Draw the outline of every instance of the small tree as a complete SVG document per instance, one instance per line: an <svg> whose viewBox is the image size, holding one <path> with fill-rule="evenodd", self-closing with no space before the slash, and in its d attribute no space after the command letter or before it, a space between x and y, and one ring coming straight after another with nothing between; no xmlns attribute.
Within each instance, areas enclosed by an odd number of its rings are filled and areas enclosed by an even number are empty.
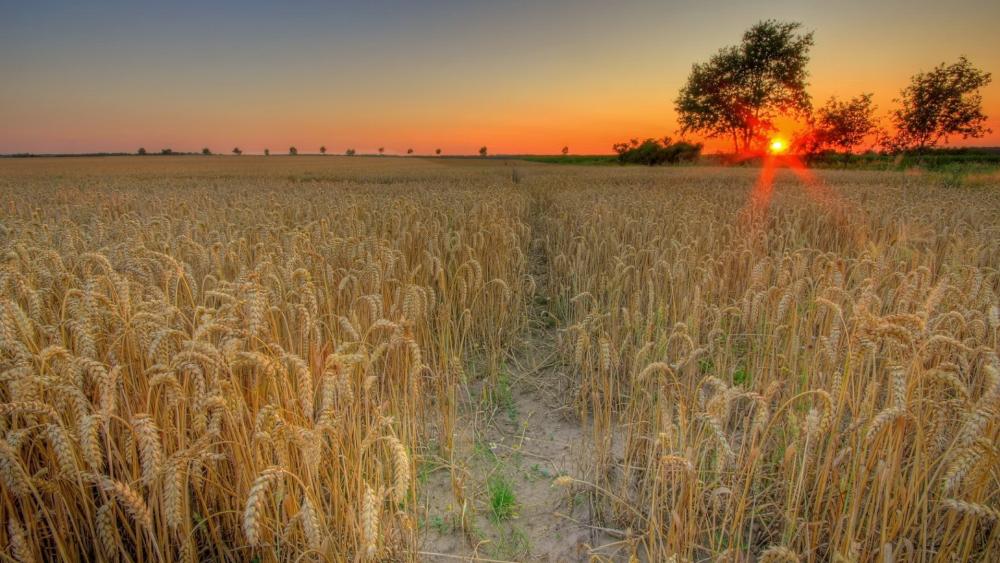
<svg viewBox="0 0 1000 563"><path fill-rule="evenodd" d="M414 150L412 148L408 148L407 150L407 154L413 154Z"/></svg>
<svg viewBox="0 0 1000 563"><path fill-rule="evenodd" d="M435 149L435 155L441 155L442 153L442 149L440 148Z"/></svg>
<svg viewBox="0 0 1000 563"><path fill-rule="evenodd" d="M379 155L383 155L385 150L384 147L379 147L378 150Z"/></svg>
<svg viewBox="0 0 1000 563"><path fill-rule="evenodd" d="M144 147L140 147L137 152L138 155L146 155L147 153L146 149Z"/></svg>
<svg viewBox="0 0 1000 563"><path fill-rule="evenodd" d="M872 94L868 93L853 98L848 101L840 101L832 96L824 106L818 109L812 134L804 143L805 152L814 153L829 148L841 150L850 154L853 148L863 143L865 138L876 133L878 129L874 113L876 108L872 103Z"/></svg>
<svg viewBox="0 0 1000 563"><path fill-rule="evenodd" d="M929 149L952 136L958 135L962 138L978 138L992 131L985 126L987 116L983 113L981 89L991 83L991 74L977 69L964 56L952 65L941 64L928 73L921 72L912 77L910 85L901 92L900 107L894 111L891 117L897 131L893 143L897 149Z"/></svg>
<svg viewBox="0 0 1000 563"><path fill-rule="evenodd" d="M321 155L325 155L327 151L327 149L324 145L319 148Z"/></svg>
<svg viewBox="0 0 1000 563"><path fill-rule="evenodd" d="M172 155L173 153L172 149L168 148L163 148L165 149L161 149L161 154L164 155Z"/></svg>
<svg viewBox="0 0 1000 563"><path fill-rule="evenodd" d="M204 155L211 155L212 153L210 149L206 147L202 149L201 154Z"/></svg>
<svg viewBox="0 0 1000 563"><path fill-rule="evenodd" d="M289 155L294 156L296 156L298 153L297 148L293 146L292 145L289 149Z"/></svg>
<svg viewBox="0 0 1000 563"><path fill-rule="evenodd" d="M356 152L355 149L351 148L350 148L346 150L345 153L348 156L355 156Z"/></svg>
<svg viewBox="0 0 1000 563"><path fill-rule="evenodd" d="M265 148L264 150L264 154L265 156L269 156L270 154L270 152L268 148Z"/></svg>
<svg viewBox="0 0 1000 563"><path fill-rule="evenodd" d="M481 157L486 157L488 151L486 146L482 146L479 150L479 153Z"/></svg>
<svg viewBox="0 0 1000 563"><path fill-rule="evenodd" d="M232 153L237 156L238 156L242 155L242 151L239 147L235 147L232 149Z"/></svg>
<svg viewBox="0 0 1000 563"><path fill-rule="evenodd" d="M621 142L620 143L616 143L612 146L613 150L618 156L618 161L624 164L625 160L625 155L630 149L630 143Z"/></svg>
<svg viewBox="0 0 1000 563"><path fill-rule="evenodd" d="M569 148L568 146L564 146L561 150L561 152L563 156L567 156L569 153Z"/></svg>

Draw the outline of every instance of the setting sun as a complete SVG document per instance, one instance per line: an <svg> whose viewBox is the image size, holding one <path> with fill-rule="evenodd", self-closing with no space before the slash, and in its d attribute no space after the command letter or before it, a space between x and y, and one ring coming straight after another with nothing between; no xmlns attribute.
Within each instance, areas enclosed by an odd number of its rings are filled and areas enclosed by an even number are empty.
<svg viewBox="0 0 1000 563"><path fill-rule="evenodd" d="M770 141L769 147L769 152L773 154L781 154L785 153L788 149L788 143L783 139L779 138L775 138Z"/></svg>

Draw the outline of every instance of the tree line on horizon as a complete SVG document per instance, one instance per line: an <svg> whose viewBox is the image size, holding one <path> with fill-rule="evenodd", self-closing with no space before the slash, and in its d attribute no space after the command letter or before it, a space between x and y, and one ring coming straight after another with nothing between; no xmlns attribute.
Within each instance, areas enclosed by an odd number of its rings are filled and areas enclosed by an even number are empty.
<svg viewBox="0 0 1000 563"><path fill-rule="evenodd" d="M165 148L160 151L159 155L189 155L196 153L177 152L170 148ZM287 155L296 156L300 153L294 145L289 147ZM200 155L210 156L215 154L210 148L206 147L200 151ZM349 148L344 151L344 156L353 156L357 155L357 150L353 148ZM137 155L144 156L151 154L144 147L140 147L136 152ZM236 156L242 156L243 150L237 146L232 149L231 153ZM327 149L324 144L318 148L319 155L327 155ZM487 147L484 146L478 150L479 156L487 156ZM384 156L385 148L380 146L377 150L378 155ZM415 152L413 148L408 148L405 153L412 156ZM436 148L434 152L437 156L442 155L442 148ZM263 152L264 156L270 156L270 148L265 148Z"/></svg>
<svg viewBox="0 0 1000 563"><path fill-rule="evenodd" d="M871 139L869 150L879 149L884 153L922 152L935 148L952 137L979 138L990 133L982 107L981 90L992 82L992 74L976 67L964 55L952 64L942 63L928 71L915 73L895 101L896 107L887 115L892 131L882 126L870 91L845 99L833 96L816 109L807 90L810 51L814 44L814 32L801 32L802 24L768 19L754 25L744 33L739 45L723 47L707 61L695 64L674 102L682 136L692 134L731 140L734 154L759 154L776 128L775 121L783 115L806 123L805 131L789 141L793 150L810 156L830 151L848 154ZM653 165L697 160L704 144L664 137L615 143L612 147L619 162ZM485 145L477 151L482 158L489 154ZM350 147L343 154L353 157L358 152ZM297 147L291 146L288 155L298 155ZM231 152L239 157L243 151L237 146ZM327 154L326 145L318 147L320 155ZM564 157L570 153L567 145L560 150ZM179 154L165 148L160 154ZM377 148L378 155L385 155L385 147ZM204 156L212 154L209 148L202 149ZM412 155L415 149L407 148L406 155ZM147 154L144 147L137 154Z"/></svg>

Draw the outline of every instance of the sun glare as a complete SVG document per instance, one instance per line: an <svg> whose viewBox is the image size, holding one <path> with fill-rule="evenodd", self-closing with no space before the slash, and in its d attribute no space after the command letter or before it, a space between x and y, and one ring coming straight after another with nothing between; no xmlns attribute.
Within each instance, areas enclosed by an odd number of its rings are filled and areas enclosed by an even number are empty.
<svg viewBox="0 0 1000 563"><path fill-rule="evenodd" d="M785 153L788 149L788 143L784 139L778 138L773 138L769 145L769 152L773 154L780 154Z"/></svg>

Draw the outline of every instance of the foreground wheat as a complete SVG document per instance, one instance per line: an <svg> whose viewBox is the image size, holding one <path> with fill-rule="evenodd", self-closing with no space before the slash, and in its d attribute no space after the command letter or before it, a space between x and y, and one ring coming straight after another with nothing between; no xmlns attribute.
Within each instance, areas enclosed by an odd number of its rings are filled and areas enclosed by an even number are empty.
<svg viewBox="0 0 1000 563"><path fill-rule="evenodd" d="M503 164L392 164L326 159L248 168L223 160L71 161L6 164L0 172L0 252L0 550L13 560L394 560L418 558L417 464L426 448L451 456L460 393L468 377L493 377L528 318L534 291L544 291L560 329L564 382L589 436L579 451L591 475L556 480L569 491L592 491L599 525L632 531L625 542L631 555L650 560L990 560L1000 549L998 457L1000 394L1000 193L993 187L947 191L928 178L890 174L829 174L827 190L782 179L767 205L749 205L755 171L534 168L515 185Z"/></svg>
<svg viewBox="0 0 1000 563"><path fill-rule="evenodd" d="M578 410L592 428L595 478L606 492L607 520L643 533L639 552L656 561L676 554L693 560L750 553L767 560L980 560L996 558L1000 545L996 516L1000 503L998 343L1000 282L1000 191L938 189L933 182L900 175L875 175L872 183L855 184L863 175L831 176L845 183L837 189L783 179L767 206L753 205L745 192L725 188L726 179L708 173L701 181L659 189L563 188L546 194L550 204L544 225L550 278L559 295L552 310L566 321L564 359L574 368Z"/></svg>
<svg viewBox="0 0 1000 563"><path fill-rule="evenodd" d="M184 179L151 180L109 175L80 190L86 170L69 182L43 177L5 178L3 196L10 213L4 221L0 291L0 465L4 553L19 560L224 560L325 558L378 560L405 557L415 546L416 522L412 493L415 453L428 438L451 432L454 419L452 364L463 357L497 355L523 319L526 299L527 200L504 197L484 179L466 188L456 178L414 179L406 193L353 186L302 186L265 176L232 179L210 189L185 187Z"/></svg>

